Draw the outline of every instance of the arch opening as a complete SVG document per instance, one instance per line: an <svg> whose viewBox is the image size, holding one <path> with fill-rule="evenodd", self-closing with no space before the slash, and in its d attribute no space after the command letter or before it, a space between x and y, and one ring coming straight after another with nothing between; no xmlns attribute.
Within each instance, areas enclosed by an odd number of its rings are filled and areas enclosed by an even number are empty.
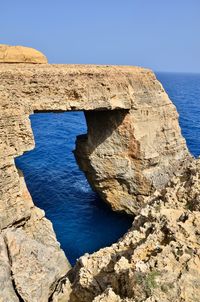
<svg viewBox="0 0 200 302"><path fill-rule="evenodd" d="M87 133L87 129L83 112L75 112L52 113L36 113L31 116L31 122L36 144L35 149L24 154L15 160L17 167L23 171L27 186L35 205L45 210L46 216L52 222L59 242L71 264L74 264L77 258L87 252L90 253L95 251L102 247L107 246L114 242L128 230L132 223L133 218L112 211L90 187L84 175L77 166L72 150L74 149L76 136L81 133Z"/></svg>

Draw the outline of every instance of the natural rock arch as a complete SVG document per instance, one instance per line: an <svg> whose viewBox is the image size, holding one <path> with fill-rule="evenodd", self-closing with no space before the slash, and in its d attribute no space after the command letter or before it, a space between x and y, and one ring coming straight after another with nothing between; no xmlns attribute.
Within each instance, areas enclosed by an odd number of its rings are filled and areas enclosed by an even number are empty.
<svg viewBox="0 0 200 302"><path fill-rule="evenodd" d="M20 103L21 108L28 108L29 112L84 110L88 127L88 136L78 138L75 154L80 167L85 173L91 185L114 209L135 213L144 204L146 196L156 189L162 188L181 165L189 155L185 142L181 134L178 122L178 115L174 106L169 99L162 86L150 70L134 67L63 65L38 65L34 66L29 64L11 65L1 64L0 69L1 84L3 88L3 93L13 102ZM20 151L24 151L33 147L33 140L29 124L24 131L29 131L29 140L26 147ZM28 114L21 114L21 118L28 118Z"/></svg>
<svg viewBox="0 0 200 302"><path fill-rule="evenodd" d="M178 124L178 115L174 106L169 99L162 86L156 79L155 75L150 70L133 67L62 65L0 64L0 71L0 170L1 174L0 181L0 241L1 255L3 260L0 275L4 282L0 284L0 290L3 294L5 301L17 301L21 299L28 301L47 301L53 294L62 277L66 274L70 266L55 237L51 224L44 216L44 212L34 206L30 195L26 187L23 176L15 167L14 158L35 147L29 119L29 115L34 112L84 110L88 127L88 136L78 137L75 154L78 162L93 188L98 191L105 201L109 203L113 209L135 214L145 202L145 197L155 190L165 185L172 176L190 156Z"/></svg>
<svg viewBox="0 0 200 302"><path fill-rule="evenodd" d="M6 284L6 298L10 301L18 301L18 296L27 301L47 301L54 291L59 281L66 273L70 267L55 238L50 222L44 217L44 213L35 207L28 191L22 174L17 171L14 162L14 158L33 148L34 140L29 119L29 115L34 112L84 110L88 127L88 136L78 138L75 154L78 162L92 186L114 209L134 214L145 204L145 197L155 190L163 187L175 172L180 171L183 164L190 156L178 124L178 115L174 106L169 99L162 86L150 70L134 67L62 65L0 64L0 171L0 230L0 245L4 260L3 267L3 273L0 277L4 280L3 286L0 281L0 292L4 290ZM38 255L47 255L49 260L49 266ZM35 283L30 279L30 275L34 276ZM42 292L38 288L38 284L43 287ZM34 249L35 257L31 256ZM38 266L38 271L33 269Z"/></svg>
<svg viewBox="0 0 200 302"><path fill-rule="evenodd" d="M197 301L200 294L198 289L199 279L199 209L200 165L199 160L192 160L180 131L177 112L160 84L150 70L134 67L62 65L37 65L48 61L43 54L33 49L17 46L0 45L0 78L0 257L1 261L0 280L1 300L10 302L27 301L67 301L80 302L99 301L152 300L178 300ZM65 111L70 110L84 110L88 127L87 135L77 137L75 155L79 165L85 173L92 187L116 210L125 211L132 214L139 213L135 218L133 226L118 242L91 255L83 255L72 270L57 241L50 222L46 219L43 211L35 207L26 186L23 174L15 168L14 158L33 148L34 142L29 117L32 112ZM179 177L171 177L178 172Z"/></svg>

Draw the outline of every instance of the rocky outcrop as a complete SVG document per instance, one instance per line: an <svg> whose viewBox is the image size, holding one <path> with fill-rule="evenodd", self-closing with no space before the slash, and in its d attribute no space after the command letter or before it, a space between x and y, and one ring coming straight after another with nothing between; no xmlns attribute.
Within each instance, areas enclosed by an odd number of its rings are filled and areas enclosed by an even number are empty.
<svg viewBox="0 0 200 302"><path fill-rule="evenodd" d="M0 44L0 63L27 63L42 64L47 63L47 58L40 52L39 51L32 48L21 46L13 46Z"/></svg>
<svg viewBox="0 0 200 302"><path fill-rule="evenodd" d="M177 114L173 105L166 99L167 104L161 106L148 105L147 108L141 103L138 105L136 110L132 109L127 112L121 110L110 112L85 112L88 128L88 134L77 138L75 154L80 167L85 173L92 187L101 195L102 199L109 203L114 210L118 210L125 211L130 214L135 214L139 212L145 201L145 197L153 193L155 189L160 189L166 185L172 175L181 170L181 166L190 158L184 141L181 136L177 120ZM151 98L156 101L156 95Z"/></svg>
<svg viewBox="0 0 200 302"><path fill-rule="evenodd" d="M200 207L199 203L200 197L200 159L189 166L180 177L174 177L168 185L163 191L158 191L147 200L147 204L135 219L132 227L124 237L110 247L102 249L91 255L84 255L77 263L72 272L70 272L69 277L72 282L71 296L69 301L73 302L108 301L159 302L166 302L171 301L176 302L180 302L184 301L191 302L199 301L200 293Z"/></svg>
<svg viewBox="0 0 200 302"><path fill-rule="evenodd" d="M16 169L14 162L15 157L34 147L33 137L28 116L30 112L29 108L20 103L20 101L14 100L2 89L0 91L0 191L0 252L1 256L0 285L0 302L27 301L43 302L47 301L54 292L59 281L69 270L70 266L57 240L51 224L46 218L43 211L35 207L26 186L22 172Z"/></svg>
<svg viewBox="0 0 200 302"><path fill-rule="evenodd" d="M149 70L136 67L61 65L32 65L0 64L0 77L2 90L7 93L12 102L20 100L21 104L28 107L30 111L40 112L51 111L85 110L88 133L77 138L75 154L78 164L85 174L91 185L114 210L123 211L134 214L143 206L146 196L150 194L156 189L162 188L169 180L173 174L180 170L183 163L190 157L179 127L177 111L153 73ZM25 117L28 119L28 112Z"/></svg>
<svg viewBox="0 0 200 302"><path fill-rule="evenodd" d="M168 301L198 301L199 292L199 163L192 160L180 131L177 112L162 87L150 70L134 67L82 66L15 64L0 64L0 253L1 257L0 284L0 301L52 302L129 301L163 302ZM84 109L89 133L78 137L75 151L76 159L92 186L113 209L137 215L132 228L118 243L92 254L82 256L71 272L70 266L56 239L51 223L45 217L43 211L35 207L26 186L22 172L15 168L14 158L35 147L29 119L29 115L34 112L63 111ZM176 173L170 184L165 186ZM190 161L192 166L186 168Z"/></svg>

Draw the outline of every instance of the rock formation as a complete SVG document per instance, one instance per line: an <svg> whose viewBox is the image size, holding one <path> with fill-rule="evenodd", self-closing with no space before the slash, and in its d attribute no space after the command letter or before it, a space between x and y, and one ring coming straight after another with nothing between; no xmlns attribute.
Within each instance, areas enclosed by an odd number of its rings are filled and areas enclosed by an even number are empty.
<svg viewBox="0 0 200 302"><path fill-rule="evenodd" d="M20 101L12 100L2 88L0 92L0 191L0 264L1 268L0 273L0 302L24 301L39 302L47 301L53 293L59 281L69 270L70 266L57 240L51 224L46 218L43 211L35 207L26 186L22 172L16 169L13 158L34 147L34 143L28 115L30 113L27 107L21 104Z"/></svg>
<svg viewBox="0 0 200 302"><path fill-rule="evenodd" d="M39 51L32 48L21 46L12 46L0 44L0 63L27 63L42 64L47 63L47 58L40 52Z"/></svg>
<svg viewBox="0 0 200 302"><path fill-rule="evenodd" d="M78 137L76 146L75 155L78 163L85 174L91 185L114 210L123 211L136 214L143 204L146 196L165 185L173 174L180 170L181 165L190 157L180 130L177 111L153 73L146 69L135 67L59 65L0 64L0 78L2 90L14 101L20 100L21 104L28 106L31 112L84 110L89 133Z"/></svg>
<svg viewBox="0 0 200 302"><path fill-rule="evenodd" d="M199 187L200 163L191 158L181 134L176 110L164 90L151 71L136 67L61 65L5 64L1 63L0 68L0 254L1 267L0 274L0 301L52 302L119 302L165 302L169 301L180 302L198 301L200 295L199 254ZM46 219L43 211L35 207L26 186L22 172L15 168L14 158L35 147L29 119L29 115L34 112L63 111L84 109L89 133L77 137L75 156L91 185L113 209L137 215L131 229L116 243L91 255L83 255L72 270L56 239L51 223Z"/></svg>
<svg viewBox="0 0 200 302"><path fill-rule="evenodd" d="M184 301L191 302L199 302L200 292L200 203L200 160L194 162L178 177L174 177L164 190L155 192L152 196L147 198L147 204L136 217L132 227L124 237L110 247L102 249L91 255L87 254L81 257L69 275L72 284L70 302L91 302L89 301L114 302L122 301L145 302L180 302Z"/></svg>

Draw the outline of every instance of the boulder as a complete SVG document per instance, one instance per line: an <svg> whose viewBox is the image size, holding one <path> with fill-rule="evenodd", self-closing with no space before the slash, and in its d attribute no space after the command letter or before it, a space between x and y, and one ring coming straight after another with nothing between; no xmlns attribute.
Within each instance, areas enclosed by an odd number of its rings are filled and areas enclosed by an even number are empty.
<svg viewBox="0 0 200 302"><path fill-rule="evenodd" d="M43 64L48 63L47 58L39 51L32 48L21 46L16 46L2 45L1 43L0 48L0 63L26 63Z"/></svg>

